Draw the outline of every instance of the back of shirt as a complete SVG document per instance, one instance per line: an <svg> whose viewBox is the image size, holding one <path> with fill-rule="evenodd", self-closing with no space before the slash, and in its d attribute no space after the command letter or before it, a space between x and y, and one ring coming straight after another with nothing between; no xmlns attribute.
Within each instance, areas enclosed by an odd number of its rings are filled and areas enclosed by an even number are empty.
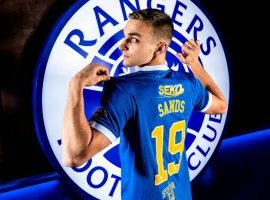
<svg viewBox="0 0 270 200"><path fill-rule="evenodd" d="M209 94L202 86L199 81L189 74L176 72L169 70L157 70L153 71L142 71L127 75L122 77L114 78L110 81L105 83L101 104L106 115L96 115L92 118L96 123L92 126L99 130L112 141L116 138L120 136L120 155L122 172L121 177L121 183L122 199L191 199L190 183L184 143L188 121L194 107L199 110L205 109L209 102Z"/></svg>

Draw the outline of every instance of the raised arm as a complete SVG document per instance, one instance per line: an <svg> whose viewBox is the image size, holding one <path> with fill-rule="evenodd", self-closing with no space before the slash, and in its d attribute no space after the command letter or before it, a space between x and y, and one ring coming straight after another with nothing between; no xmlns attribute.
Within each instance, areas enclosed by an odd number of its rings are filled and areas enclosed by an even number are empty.
<svg viewBox="0 0 270 200"><path fill-rule="evenodd" d="M90 127L87 120L85 116L84 110L83 89L85 86L89 86L94 85L99 82L104 81L109 79L109 73L107 68L96 64L90 64L85 67L72 78L69 84L67 102L64 115L62 130L62 157L64 165L71 167L76 167L81 165L97 153L106 147L111 143L103 134L96 130Z"/></svg>
<svg viewBox="0 0 270 200"><path fill-rule="evenodd" d="M188 65L188 66L192 71L195 76L199 79L202 84L212 95L212 103L210 107L205 111L205 113L212 114L221 114L226 112L227 110L227 104L226 100L224 96L216 84L210 76L205 70L200 63L198 59L199 54L200 50L200 45L199 41L189 40L182 47L182 53L178 53L177 55L182 62Z"/></svg>

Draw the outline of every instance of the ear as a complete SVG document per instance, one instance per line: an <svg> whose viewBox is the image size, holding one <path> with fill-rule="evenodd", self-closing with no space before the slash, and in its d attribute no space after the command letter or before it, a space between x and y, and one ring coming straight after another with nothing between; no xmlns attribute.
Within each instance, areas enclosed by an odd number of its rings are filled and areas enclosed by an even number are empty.
<svg viewBox="0 0 270 200"><path fill-rule="evenodd" d="M155 52L153 53L158 54L162 54L166 52L167 50L167 44L164 42L160 42L162 43L159 43L157 48Z"/></svg>

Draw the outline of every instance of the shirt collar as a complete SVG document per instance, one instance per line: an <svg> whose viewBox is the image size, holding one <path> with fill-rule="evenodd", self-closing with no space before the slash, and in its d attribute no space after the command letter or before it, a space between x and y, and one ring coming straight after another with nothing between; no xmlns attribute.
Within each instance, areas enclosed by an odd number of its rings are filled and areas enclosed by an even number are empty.
<svg viewBox="0 0 270 200"><path fill-rule="evenodd" d="M169 67L166 65L152 65L141 67L136 66L135 68L135 72L140 71L153 71L158 70L162 70L166 71L164 70L169 70Z"/></svg>

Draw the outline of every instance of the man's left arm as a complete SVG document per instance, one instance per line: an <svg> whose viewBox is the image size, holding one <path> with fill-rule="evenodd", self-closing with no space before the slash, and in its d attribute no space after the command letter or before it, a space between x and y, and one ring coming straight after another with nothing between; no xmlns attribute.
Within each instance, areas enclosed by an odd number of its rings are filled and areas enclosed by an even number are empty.
<svg viewBox="0 0 270 200"><path fill-rule="evenodd" d="M202 66L199 61L200 44L199 41L189 40L182 47L182 53L178 53L176 54L182 62L188 65L188 66L196 77L201 83L212 95L212 102L210 106L205 112L205 113L210 114L221 114L226 112L227 110L227 103L225 98L223 94L214 81L211 77Z"/></svg>

